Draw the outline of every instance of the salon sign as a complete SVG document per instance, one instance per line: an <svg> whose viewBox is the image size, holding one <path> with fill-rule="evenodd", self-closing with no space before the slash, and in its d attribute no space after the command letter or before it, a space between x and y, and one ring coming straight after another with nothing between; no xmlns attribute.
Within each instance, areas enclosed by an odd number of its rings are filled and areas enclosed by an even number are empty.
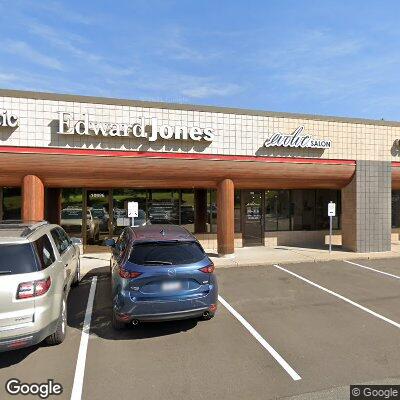
<svg viewBox="0 0 400 400"><path fill-rule="evenodd" d="M331 148L331 140L327 139L318 139L314 138L310 135L304 132L304 126L300 126L295 129L293 133L289 134L284 134L279 132L271 134L269 138L268 137L263 146L268 147L281 147L304 148L323 149L327 149Z"/></svg>

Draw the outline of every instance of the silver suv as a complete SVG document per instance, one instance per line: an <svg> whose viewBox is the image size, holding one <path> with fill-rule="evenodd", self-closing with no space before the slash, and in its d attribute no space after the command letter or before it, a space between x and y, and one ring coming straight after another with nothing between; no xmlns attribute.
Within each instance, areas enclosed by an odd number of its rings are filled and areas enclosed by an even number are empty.
<svg viewBox="0 0 400 400"><path fill-rule="evenodd" d="M79 239L72 241L60 226L42 222L27 223L15 221L0 222L0 352L33 345L45 340L48 344L53 345L61 343L64 339L66 334L67 312L67 298L71 285L78 284L80 279L80 251L78 245Z"/></svg>

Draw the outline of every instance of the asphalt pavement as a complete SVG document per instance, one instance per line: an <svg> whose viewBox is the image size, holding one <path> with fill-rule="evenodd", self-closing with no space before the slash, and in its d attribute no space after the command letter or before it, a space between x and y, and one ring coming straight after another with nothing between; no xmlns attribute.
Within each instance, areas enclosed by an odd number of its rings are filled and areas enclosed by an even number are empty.
<svg viewBox="0 0 400 400"><path fill-rule="evenodd" d="M49 398L70 399L74 388L74 399L171 399L349 399L349 385L365 383L400 384L400 258L319 262L226 268L217 270L221 300L216 317L209 321L193 320L138 325L121 332L114 331L110 324L111 306L108 261L99 259L98 264L85 275L79 288L72 290L69 299L68 332L66 341L58 347L36 346L32 348L0 354L0 399L39 398L31 396L10 396L5 391L5 382L11 378L17 378L24 382L45 382L50 378L63 385L63 394ZM91 287L94 294L93 311L88 313L87 305ZM85 316L90 325L83 328ZM85 337L89 340L85 348Z"/></svg>

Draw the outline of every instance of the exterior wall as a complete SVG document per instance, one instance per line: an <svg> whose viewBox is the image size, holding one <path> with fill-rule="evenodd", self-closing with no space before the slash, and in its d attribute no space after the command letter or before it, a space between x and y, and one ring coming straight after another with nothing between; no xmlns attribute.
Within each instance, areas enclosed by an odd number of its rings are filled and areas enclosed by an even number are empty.
<svg viewBox="0 0 400 400"><path fill-rule="evenodd" d="M196 233L195 235L203 247L206 251L212 251L217 252L218 247L217 244L217 234L215 233ZM235 233L234 243L234 247L237 248L243 247L242 234L240 233Z"/></svg>
<svg viewBox="0 0 400 400"><path fill-rule="evenodd" d="M69 96L73 101L1 96L5 91L0 91L0 109L6 109L18 116L20 126L13 130L5 129L0 130L1 146L61 147L189 153L204 153L208 154L289 157L304 157L328 159L373 160L400 160L394 141L400 137L400 124L383 121L353 120L330 117L304 116L242 110L232 110L226 113L223 108L171 105L154 104L154 107L128 105L139 103L123 101L118 105L115 100L105 99L82 101L79 96ZM151 117L157 117L159 125L163 124L208 127L215 129L216 135L213 142L202 142L171 140L163 140L155 142L133 137L99 137L80 135L58 135L58 111L70 112L74 121L82 119L82 114L89 113L90 119L97 122L120 123L137 122L139 117L144 117L149 124ZM333 146L329 149L264 148L263 143L272 132L292 133L300 125L304 126L305 132L319 139L330 139Z"/></svg>
<svg viewBox="0 0 400 400"><path fill-rule="evenodd" d="M329 231L279 231L277 232L265 232L264 242L266 247L271 248L279 246L310 247L309 246L321 247L329 243ZM333 231L332 240L332 245L342 245L342 240L341 231Z"/></svg>
<svg viewBox="0 0 400 400"><path fill-rule="evenodd" d="M353 251L360 252L390 251L391 247L391 166L390 162L380 161L364 161L362 160L357 162L356 173L352 181L347 187L342 190L342 220L343 246Z"/></svg>

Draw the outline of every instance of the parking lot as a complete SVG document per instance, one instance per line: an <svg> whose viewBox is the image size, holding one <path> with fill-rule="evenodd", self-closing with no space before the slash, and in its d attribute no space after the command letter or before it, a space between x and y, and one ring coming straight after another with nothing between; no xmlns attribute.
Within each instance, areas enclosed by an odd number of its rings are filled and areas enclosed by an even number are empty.
<svg viewBox="0 0 400 400"><path fill-rule="evenodd" d="M57 398L90 399L130 398L135 399L274 399L279 398L318 399L349 399L349 385L364 383L400 383L400 258L379 260L337 261L256 267L227 268L218 270L220 302L216 317L210 321L183 321L140 325L117 333L110 325L111 311L109 271L106 262L99 259L99 265L84 277L79 288L73 289L69 299L68 332L66 341L58 347L37 346L0 355L0 399L17 398L7 395L4 389L7 379L17 378L24 382L45 382L50 378L63 385L63 394ZM86 323L90 322L90 335L81 334L86 314ZM87 308L90 291L94 296L92 313Z"/></svg>

